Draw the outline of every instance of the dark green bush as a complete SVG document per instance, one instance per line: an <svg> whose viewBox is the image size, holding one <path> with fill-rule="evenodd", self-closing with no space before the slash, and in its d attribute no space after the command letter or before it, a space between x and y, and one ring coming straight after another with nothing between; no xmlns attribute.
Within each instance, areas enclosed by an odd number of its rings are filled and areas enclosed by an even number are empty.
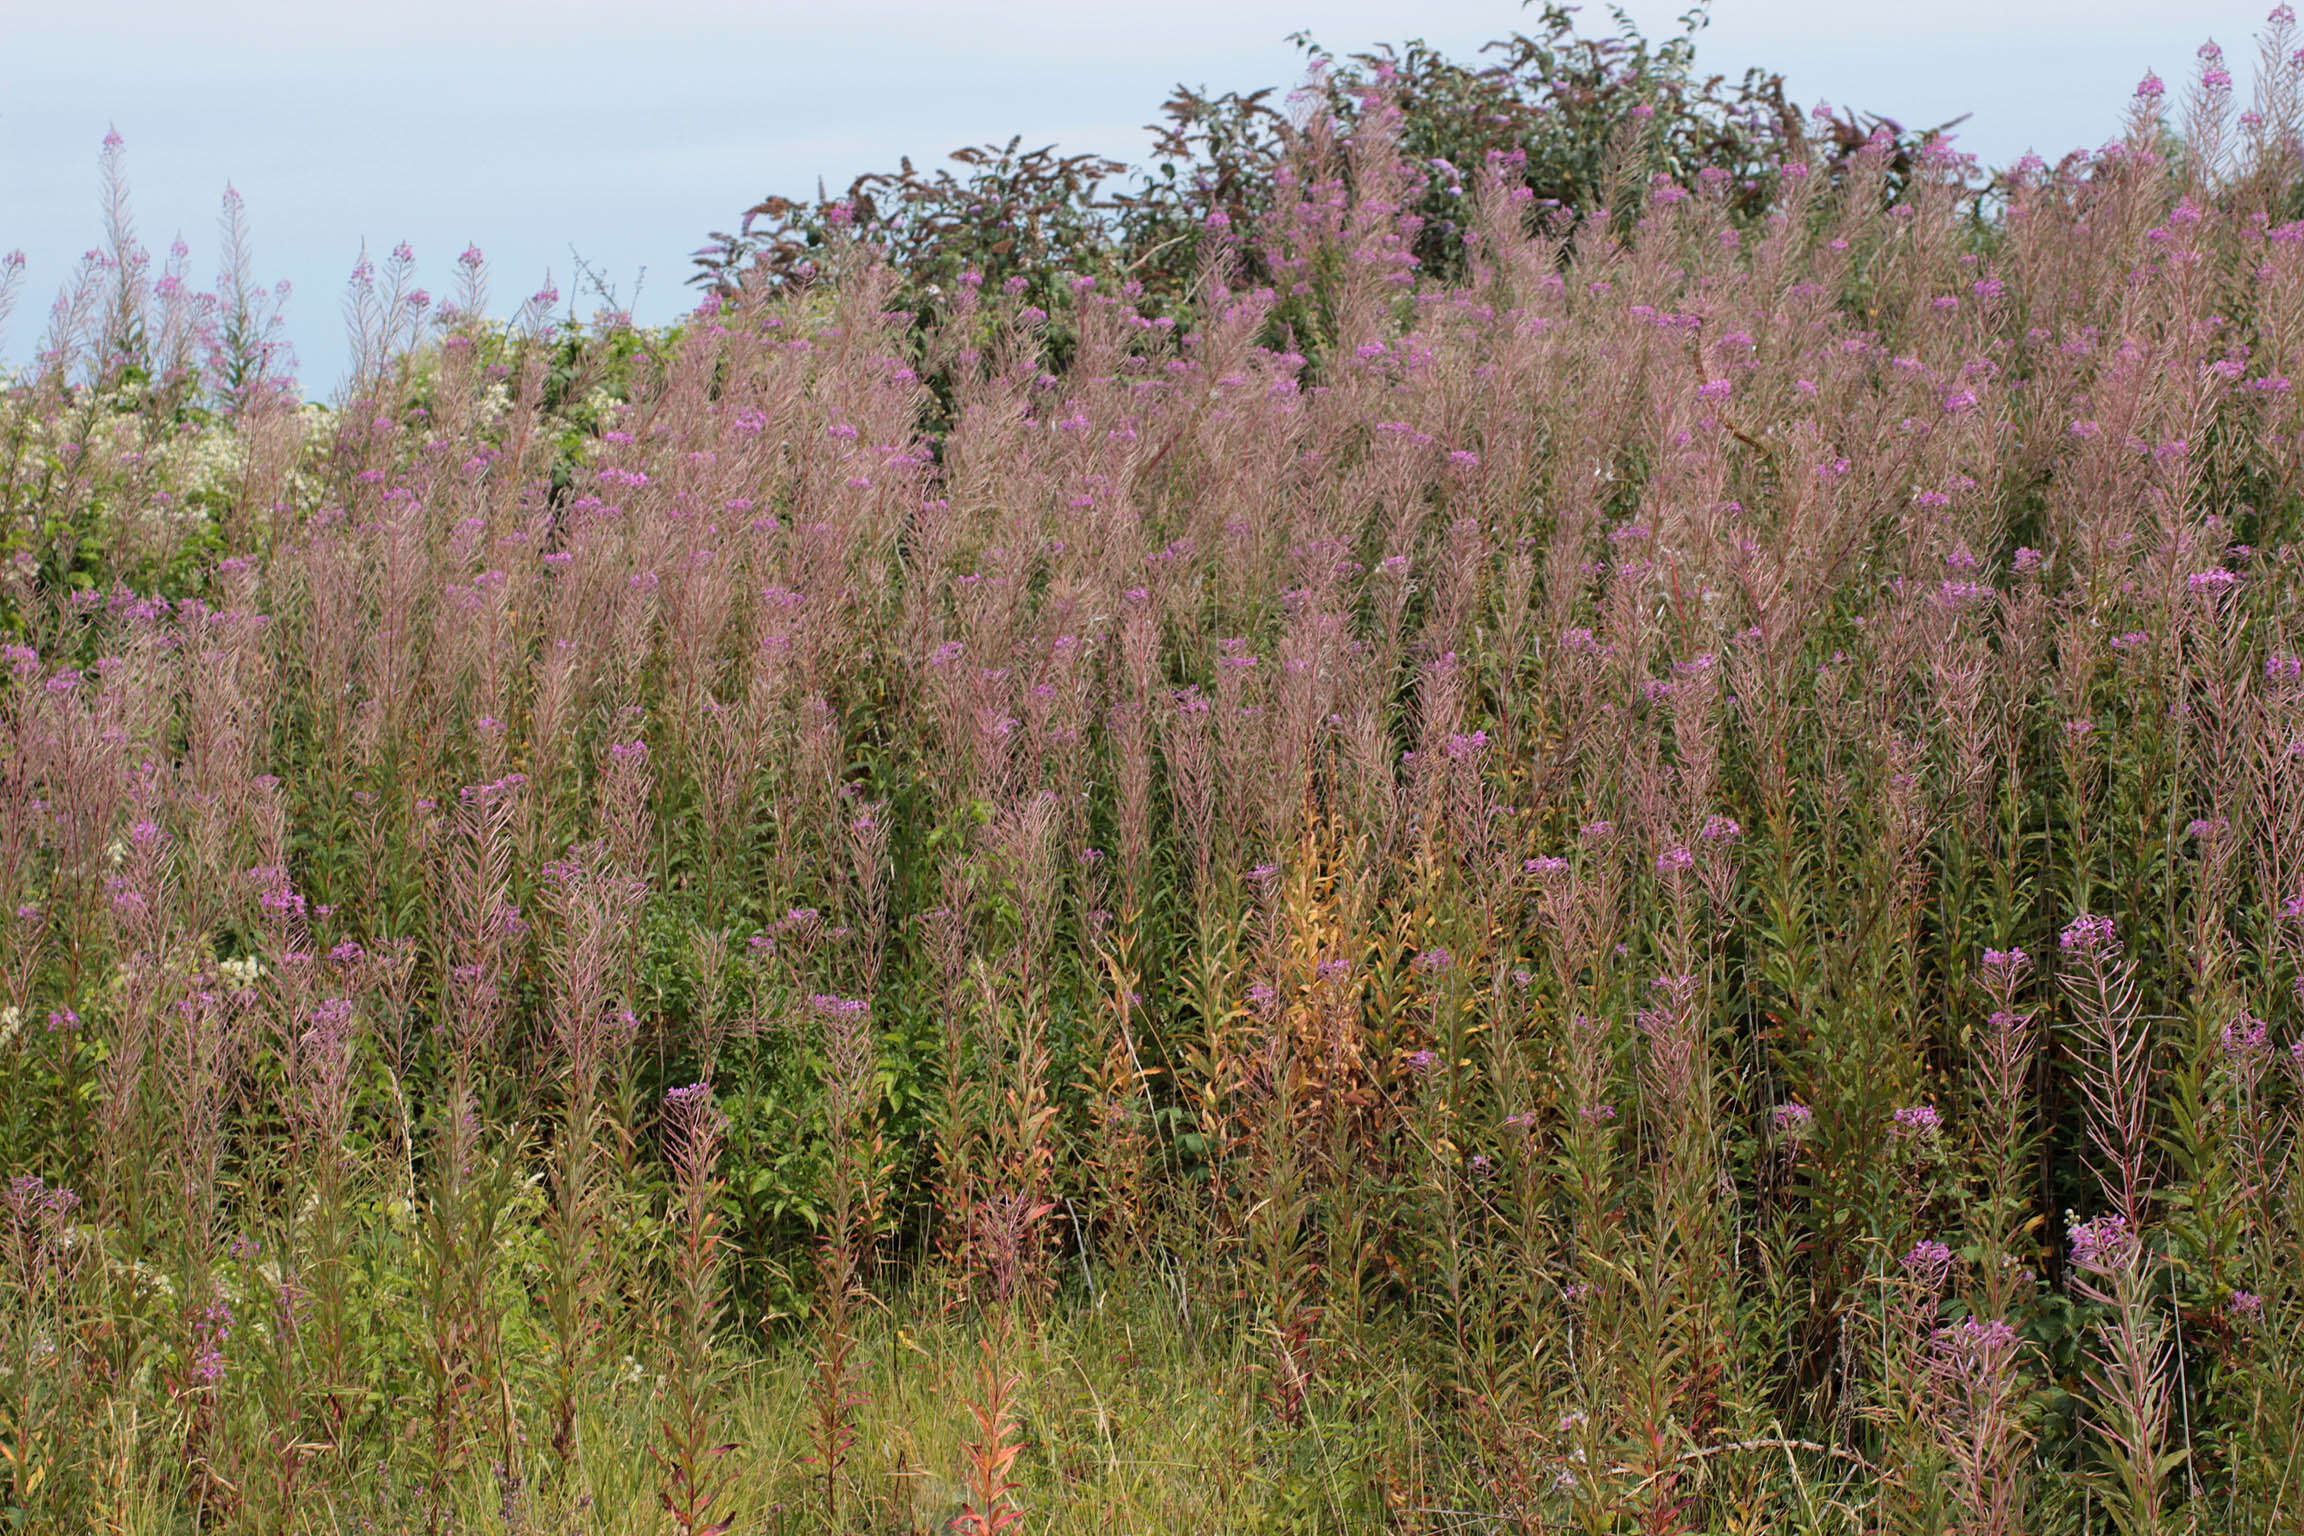
<svg viewBox="0 0 2304 1536"><path fill-rule="evenodd" d="M1463 271L1466 202L1483 167L1526 188L1541 207L1581 213L1629 206L1633 195L1659 177L1686 188L1721 181L1732 216L1749 221L1772 205L1777 167L1796 158L1837 166L1880 133L1893 140L1885 192L1900 196L1915 151L1952 125L1916 132L1882 116L1807 117L1786 98L1782 74L1753 67L1736 80L1695 70L1695 39L1709 18L1701 6L1684 15L1677 35L1654 42L1617 10L1613 35L1579 36L1571 7L1547 0L1532 31L1508 33L1465 62L1417 40L1337 59L1306 33L1293 37L1311 65L1308 82L1276 106L1273 88L1218 93L1179 85L1161 110L1151 163L1135 170L1098 154L1021 149L1021 138L954 151L952 167L925 173L907 156L896 171L861 175L838 197L767 196L747 210L736 232L716 232L694 258L693 284L728 295L750 279L785 288L821 277L840 241L855 240L882 252L903 277L900 301L926 318L968 273L994 288L1020 280L1027 299L1049 309L1067 276L1089 275L1136 283L1144 295L1173 306L1188 298L1205 261L1212 228L1246 237L1266 220L1291 159L1320 175L1321 145L1347 142L1380 104L1419 178L1411 185L1418 265L1439 276ZM1254 239L1242 238L1238 252L1251 282L1273 280Z"/></svg>

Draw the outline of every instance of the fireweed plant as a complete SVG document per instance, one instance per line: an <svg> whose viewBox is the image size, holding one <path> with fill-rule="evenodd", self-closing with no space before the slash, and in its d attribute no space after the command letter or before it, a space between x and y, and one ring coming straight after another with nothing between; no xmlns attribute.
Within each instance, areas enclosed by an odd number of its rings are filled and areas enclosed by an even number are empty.
<svg viewBox="0 0 2304 1536"><path fill-rule="evenodd" d="M2244 111L2213 48L2181 101L2147 77L2116 143L1978 184L1948 149L1791 138L1761 187L1647 171L1636 134L1613 151L1610 207L1541 208L1509 152L1456 167L1462 263L1418 258L1433 168L1403 155L1393 83L1372 72L1343 118L1309 108L1253 217L1211 217L1188 304L1148 312L1125 281L958 272L926 321L863 234L831 238L816 283L748 276L666 333L559 324L549 292L491 324L478 251L435 305L402 249L354 275L355 371L334 408L298 405L234 201L215 295L135 242L118 144L105 149L108 233L0 399L0 1527L34 1532L1761 1531L2268 1533L2304 1508L2304 70L2284 7Z"/></svg>

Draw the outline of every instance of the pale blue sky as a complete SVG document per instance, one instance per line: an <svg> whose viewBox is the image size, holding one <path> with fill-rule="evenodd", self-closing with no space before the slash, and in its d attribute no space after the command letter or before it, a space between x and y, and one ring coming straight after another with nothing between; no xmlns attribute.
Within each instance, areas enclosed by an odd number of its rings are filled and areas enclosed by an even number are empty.
<svg viewBox="0 0 2304 1536"><path fill-rule="evenodd" d="M643 267L638 316L658 322L689 306L687 254L761 193L843 185L853 174L1011 134L1134 159L1160 103L1177 80L1220 89L1296 82L1301 64L1286 35L1307 28L1336 53L1417 35L1461 56L1529 16L1496 0L1177 0L1121 6L1087 0L864 0L808 6L765 0L417 0L385 7L328 0L0 0L0 250L23 248L31 267L0 355L24 357L52 294L99 232L96 156L108 124L125 135L139 234L156 250L181 231L203 284L215 268L217 202L228 179L248 201L261 277L294 283L291 323L307 393L326 394L345 361L338 299L363 239L378 253L407 239L437 292L468 241L487 251L499 310L551 276L573 291L571 247L630 294ZM2181 86L2204 38L2223 42L2245 94L2266 0L1952 0L1895 8L1846 0L1718 0L1699 60L1732 75L1753 63L1784 71L1795 99L1852 104L1921 125L1973 111L1960 143L1990 162L2102 143L2146 66ZM1638 0L1627 9L1652 37L1673 31L1677 0ZM1607 28L1606 8L1590 6L1584 29Z"/></svg>

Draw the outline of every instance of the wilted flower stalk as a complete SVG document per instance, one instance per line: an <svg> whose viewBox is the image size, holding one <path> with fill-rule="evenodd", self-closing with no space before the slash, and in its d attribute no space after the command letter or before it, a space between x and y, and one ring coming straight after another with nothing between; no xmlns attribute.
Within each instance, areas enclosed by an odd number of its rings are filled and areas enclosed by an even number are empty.
<svg viewBox="0 0 2304 1536"><path fill-rule="evenodd" d="M2065 963L2058 977L2073 1008L2072 1032L2083 1075L2082 1084L2095 1169L2107 1200L2124 1217L2131 1231L2141 1231L2147 1180L2150 1034L2139 1010L2133 980L2133 964L2125 957L2111 919L2083 914L2065 927L2059 941Z"/></svg>
<svg viewBox="0 0 2304 1536"><path fill-rule="evenodd" d="M867 999L877 994L885 949L889 878L888 851L889 843L888 804L885 800L864 806L850 819L848 828L855 900L851 921L858 933L863 959L864 991Z"/></svg>
<svg viewBox="0 0 2304 1536"><path fill-rule="evenodd" d="M2186 1460L2188 1449L2167 1447L2175 1345L2157 1305L2150 1277L2155 1266L2140 1237L2123 1215L2108 1214L2070 1228L2070 1272L2073 1292L2107 1310L2102 1341L2095 1349L2088 1381L2094 1390L2093 1422L2113 1474L2105 1485L2105 1499L2126 1533L2148 1536L2167 1528L2162 1506L2168 1475Z"/></svg>
<svg viewBox="0 0 2304 1536"><path fill-rule="evenodd" d="M726 1527L710 1519L726 1480L717 1465L733 1447L717 1443L712 1408L712 1350L720 1306L721 1182L717 1170L723 1128L709 1083L671 1089L664 1098L666 1153L673 1177L678 1240L672 1263L671 1334L664 1372L667 1399L659 1414L657 1459L665 1480L659 1498L681 1536L707 1536Z"/></svg>
<svg viewBox="0 0 2304 1536"><path fill-rule="evenodd" d="M818 1485L827 1519L837 1526L843 1517L845 1467L855 1437L857 1314L864 1297L864 1269L877 1235L881 1184L881 1141L874 1121L878 1090L868 1004L822 993L809 999L823 1039L825 1128L831 1159L815 1259L819 1282L816 1368L810 1382L813 1479Z"/></svg>
<svg viewBox="0 0 2304 1536"><path fill-rule="evenodd" d="M1988 1317L2005 1318L2021 1294L2018 1243L2030 1205L2026 1183L2032 1157L2030 1073L2039 1035L2031 1012L2018 1008L2018 994L2030 970L2030 958L2020 949L1988 949L1978 978L1991 1008L1976 1053L1975 1084L1979 1123L1983 1130L1983 1191L1976 1207L1978 1233L1985 1247L1981 1280L1983 1310Z"/></svg>
<svg viewBox="0 0 2304 1536"><path fill-rule="evenodd" d="M1950 1469L1952 1494L1966 1520L1962 1529L1973 1536L2013 1536L2024 1529L2029 1478L2024 1456L2030 1438L2017 1419L2024 1388L2020 1368L2022 1344L2009 1323L1970 1318L1937 1330L1930 1343L1927 1363L1933 1422Z"/></svg>
<svg viewBox="0 0 2304 1536"><path fill-rule="evenodd" d="M555 1350L551 1446L564 1459L574 1455L577 1407L593 1349L592 1313L599 1281L601 1211L595 1173L604 1124L603 1078L634 1032L633 1016L622 1005L623 971L645 886L613 864L607 843L584 844L547 869L550 933L545 947L553 1038L562 1091L560 1123L554 1148L550 1275L546 1298Z"/></svg>

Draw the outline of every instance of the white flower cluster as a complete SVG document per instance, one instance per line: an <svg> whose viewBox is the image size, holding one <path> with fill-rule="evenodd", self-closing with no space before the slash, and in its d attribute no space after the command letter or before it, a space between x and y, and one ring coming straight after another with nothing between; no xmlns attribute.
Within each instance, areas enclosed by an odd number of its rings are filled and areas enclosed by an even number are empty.
<svg viewBox="0 0 2304 1536"><path fill-rule="evenodd" d="M221 976L235 986L242 989L252 988L264 974L263 967L255 956L221 960L217 968Z"/></svg>
<svg viewBox="0 0 2304 1536"><path fill-rule="evenodd" d="M196 517L200 499L230 500L247 471L249 451L244 435L234 430L213 430L181 438L173 446L169 464L175 484L177 516L182 520Z"/></svg>

